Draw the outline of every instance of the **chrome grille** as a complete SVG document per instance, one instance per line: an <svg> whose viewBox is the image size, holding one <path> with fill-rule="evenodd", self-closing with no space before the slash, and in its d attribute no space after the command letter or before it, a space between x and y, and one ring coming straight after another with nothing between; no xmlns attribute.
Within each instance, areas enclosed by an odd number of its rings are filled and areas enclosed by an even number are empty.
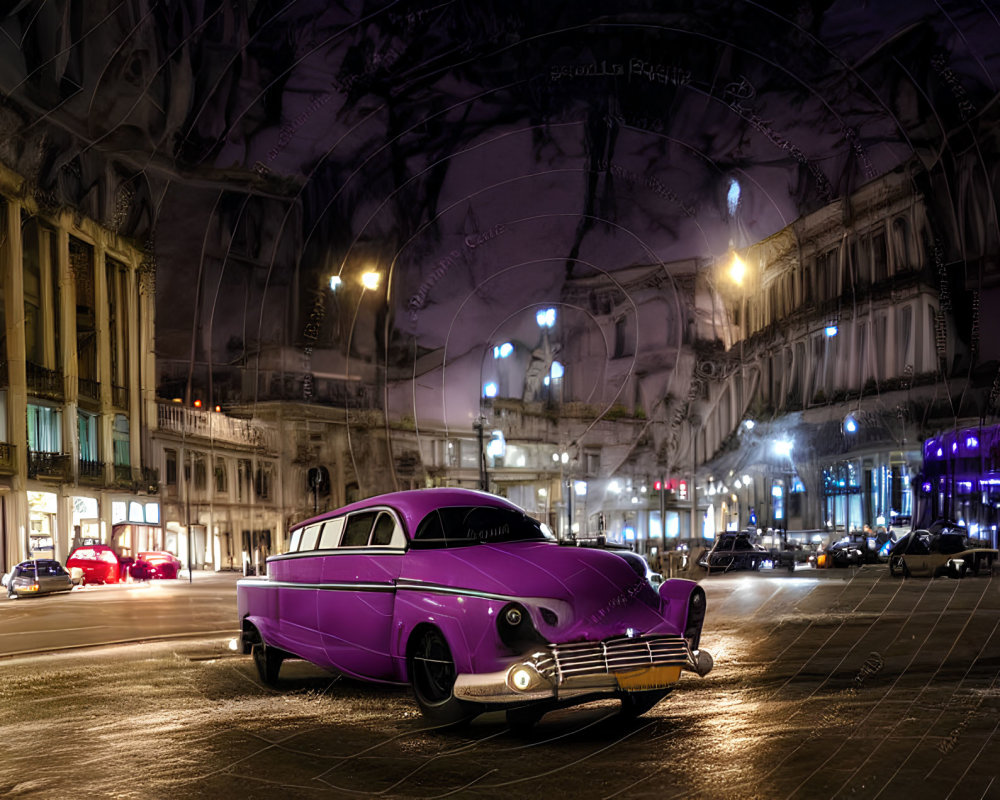
<svg viewBox="0 0 1000 800"><path fill-rule="evenodd" d="M557 645L550 645L547 653L536 659L536 667L542 675L558 684L572 678L613 673L651 666L685 665L688 660L688 647L681 636L645 636L634 638L621 637L597 642L579 642Z"/></svg>

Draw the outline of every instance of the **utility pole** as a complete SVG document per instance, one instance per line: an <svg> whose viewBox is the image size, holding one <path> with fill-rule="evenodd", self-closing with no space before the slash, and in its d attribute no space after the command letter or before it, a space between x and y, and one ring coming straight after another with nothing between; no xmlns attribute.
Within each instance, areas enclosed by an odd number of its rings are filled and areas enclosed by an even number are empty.
<svg viewBox="0 0 1000 800"><path fill-rule="evenodd" d="M477 434L479 462L479 488L483 491L488 491L488 481L486 467L486 456L484 446L484 442L483 419L481 417L472 424Z"/></svg>

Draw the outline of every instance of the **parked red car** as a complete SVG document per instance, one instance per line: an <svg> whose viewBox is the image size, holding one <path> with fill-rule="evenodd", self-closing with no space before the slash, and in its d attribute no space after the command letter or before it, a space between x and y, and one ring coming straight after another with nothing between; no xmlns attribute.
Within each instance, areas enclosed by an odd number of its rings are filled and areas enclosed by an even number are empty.
<svg viewBox="0 0 1000 800"><path fill-rule="evenodd" d="M182 563L178 557L167 551L148 551L138 553L136 564L132 568L133 576L137 579L177 579ZM137 573L141 568L143 575Z"/></svg>
<svg viewBox="0 0 1000 800"><path fill-rule="evenodd" d="M129 570L135 560L129 558L124 559L118 556L110 546L103 544L94 544L77 547L73 550L66 562L67 571L77 566L83 573L83 584L90 584L118 583L126 580L129 575Z"/></svg>

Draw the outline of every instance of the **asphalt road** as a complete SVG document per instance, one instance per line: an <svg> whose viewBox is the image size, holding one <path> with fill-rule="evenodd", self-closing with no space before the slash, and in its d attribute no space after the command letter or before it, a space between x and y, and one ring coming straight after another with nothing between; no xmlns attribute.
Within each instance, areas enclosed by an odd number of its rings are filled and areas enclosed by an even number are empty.
<svg viewBox="0 0 1000 800"><path fill-rule="evenodd" d="M0 658L0 796L22 798L272 798L443 797L712 798L905 798L909 800L1000 798L1000 578L892 579L883 566L853 571L711 576L703 580L710 603L703 644L716 657L716 669L703 680L687 673L673 694L636 722L624 722L612 702L552 713L527 734L513 734L500 715L484 715L463 730L429 729L406 690L367 685L329 676L299 661L285 664L279 691L260 685L249 658L229 652L226 634ZM234 611L230 583L205 592L202 603L218 592L217 609L195 612L194 589L178 585L163 591L163 600L189 616L193 631ZM67 605L83 598L69 597L0 604L0 633L6 633L14 609L19 626L45 602ZM91 615L109 628L118 600L89 599Z"/></svg>

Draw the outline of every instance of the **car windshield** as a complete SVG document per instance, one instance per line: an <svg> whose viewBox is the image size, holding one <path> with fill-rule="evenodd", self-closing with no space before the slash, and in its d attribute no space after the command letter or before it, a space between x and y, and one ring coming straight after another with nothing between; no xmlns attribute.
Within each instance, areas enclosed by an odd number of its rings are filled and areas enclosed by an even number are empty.
<svg viewBox="0 0 1000 800"><path fill-rule="evenodd" d="M413 547L439 548L520 541L555 541L552 537L546 534L537 521L516 510L484 506L472 507L441 507L429 513L418 525L412 541Z"/></svg>

